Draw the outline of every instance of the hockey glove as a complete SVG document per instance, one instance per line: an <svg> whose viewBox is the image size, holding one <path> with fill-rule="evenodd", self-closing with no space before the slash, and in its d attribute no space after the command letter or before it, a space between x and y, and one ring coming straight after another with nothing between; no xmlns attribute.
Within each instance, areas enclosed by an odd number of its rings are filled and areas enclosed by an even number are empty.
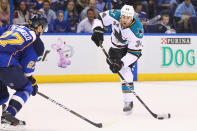
<svg viewBox="0 0 197 131"><path fill-rule="evenodd" d="M110 63L110 62L107 58L107 63L109 64L110 70L114 73L118 73L121 69L123 66L123 62L121 61L117 61Z"/></svg>
<svg viewBox="0 0 197 131"><path fill-rule="evenodd" d="M93 42L94 41L95 44L99 47L101 43L99 42L104 40L103 35L104 37L104 29L103 29L100 27L96 27L93 29L93 33L91 38Z"/></svg>
<svg viewBox="0 0 197 131"><path fill-rule="evenodd" d="M33 91L32 92L32 96L35 96L38 90L38 86L36 82L36 80L33 76L29 76L27 77L29 81L30 80L32 83Z"/></svg>

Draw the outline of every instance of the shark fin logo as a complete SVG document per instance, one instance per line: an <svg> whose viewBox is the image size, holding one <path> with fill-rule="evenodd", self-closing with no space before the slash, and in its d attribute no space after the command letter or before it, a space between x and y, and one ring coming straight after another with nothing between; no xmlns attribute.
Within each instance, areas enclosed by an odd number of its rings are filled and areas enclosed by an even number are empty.
<svg viewBox="0 0 197 131"><path fill-rule="evenodd" d="M114 29L114 35L118 41L122 42L120 43L125 43L126 41L127 40L123 40L121 31L118 32L118 31Z"/></svg>

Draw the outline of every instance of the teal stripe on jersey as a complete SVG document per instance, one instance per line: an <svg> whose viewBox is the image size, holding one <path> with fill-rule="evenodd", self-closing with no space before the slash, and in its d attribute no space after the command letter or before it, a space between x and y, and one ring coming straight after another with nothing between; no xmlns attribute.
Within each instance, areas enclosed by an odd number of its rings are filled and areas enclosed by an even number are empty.
<svg viewBox="0 0 197 131"><path fill-rule="evenodd" d="M109 10L109 15L118 21L120 21L120 17L121 13L120 10Z"/></svg>

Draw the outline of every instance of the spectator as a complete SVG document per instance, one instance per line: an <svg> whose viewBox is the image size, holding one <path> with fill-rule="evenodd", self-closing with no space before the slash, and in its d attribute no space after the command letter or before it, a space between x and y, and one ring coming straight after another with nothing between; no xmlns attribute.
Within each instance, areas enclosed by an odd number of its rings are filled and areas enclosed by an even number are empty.
<svg viewBox="0 0 197 131"><path fill-rule="evenodd" d="M194 7L191 2L191 0L185 0L179 5L178 6L176 10L175 15L177 17L178 17L182 18L186 16L190 16L195 17L196 15Z"/></svg>
<svg viewBox="0 0 197 131"><path fill-rule="evenodd" d="M102 0L96 0L96 7L98 11L99 12L103 12L105 4L106 3Z"/></svg>
<svg viewBox="0 0 197 131"><path fill-rule="evenodd" d="M197 0L192 0L192 3L197 13Z"/></svg>
<svg viewBox="0 0 197 131"><path fill-rule="evenodd" d="M43 13L39 10L33 9L31 9L29 10L30 18L33 13L37 13L42 15Z"/></svg>
<svg viewBox="0 0 197 131"><path fill-rule="evenodd" d="M122 0L123 3L129 5L133 5L135 1L136 0Z"/></svg>
<svg viewBox="0 0 197 131"><path fill-rule="evenodd" d="M50 0L51 4L59 0L51 0L51 2Z"/></svg>
<svg viewBox="0 0 197 131"><path fill-rule="evenodd" d="M58 0L52 3L51 4L51 9L56 12L59 10L61 10L65 11L65 7L67 6L67 0Z"/></svg>
<svg viewBox="0 0 197 131"><path fill-rule="evenodd" d="M15 10L14 12L14 16L13 23L16 24L27 24L29 20L29 14L30 16L28 9L27 11L27 7L26 4L24 0L20 1L19 5L19 9Z"/></svg>
<svg viewBox="0 0 197 131"><path fill-rule="evenodd" d="M142 11L147 12L148 12L148 8L149 2L151 0L133 0L132 4L133 3L132 5L134 5L139 2L141 3L142 7Z"/></svg>
<svg viewBox="0 0 197 131"><path fill-rule="evenodd" d="M16 6L20 6L20 2L23 1L26 3L26 6L28 10L33 10L34 9L39 10L41 8L41 4L37 2L39 1L36 0L18 0L14 3ZM15 7L16 9L18 8L16 7Z"/></svg>
<svg viewBox="0 0 197 131"><path fill-rule="evenodd" d="M164 10L168 10L168 12L171 8L171 3L170 5L171 0L159 0L158 2L158 6L161 12L161 14ZM168 13L170 13L169 11ZM162 12L162 10L163 10L163 11Z"/></svg>
<svg viewBox="0 0 197 131"><path fill-rule="evenodd" d="M92 28L94 21L95 14L93 8L92 10L91 8L87 10L87 18L86 18L83 20L78 24L77 33L92 33L93 32Z"/></svg>
<svg viewBox="0 0 197 131"><path fill-rule="evenodd" d="M96 1L94 0L90 0L89 3L89 5L82 11L80 15L80 19L81 21L85 18L87 17L87 10L91 8L92 10L93 8L96 18L98 15L98 10L96 8Z"/></svg>
<svg viewBox="0 0 197 131"><path fill-rule="evenodd" d="M162 14L162 16L160 15L155 16L155 17L150 20L146 22L145 21L144 28L146 33L176 33L176 30L171 28L170 21L169 23L170 19L170 15L168 14Z"/></svg>
<svg viewBox="0 0 197 131"><path fill-rule="evenodd" d="M180 1L178 0L171 0L170 2L171 8L173 6L177 7L178 5L179 3L180 5Z"/></svg>
<svg viewBox="0 0 197 131"><path fill-rule="evenodd" d="M143 12L142 9L142 3L139 1L140 2L136 2L134 6L136 14L136 16L142 23L142 24L147 21L147 16L146 12Z"/></svg>
<svg viewBox="0 0 197 131"><path fill-rule="evenodd" d="M178 4L177 10L176 8L175 14L174 16L176 17L176 21L178 22L179 29L178 29L181 33L181 31L188 32L189 32L189 23L188 25L190 17L195 17L196 15L195 10L191 2L191 0L184 0L179 6ZM183 25L182 29L183 28L182 30L180 25L183 24Z"/></svg>
<svg viewBox="0 0 197 131"><path fill-rule="evenodd" d="M176 32L173 28L172 30L170 23L169 25L170 16L167 14L163 14L161 18L161 21L158 22L158 24L162 25L166 31L164 32L167 33L176 33Z"/></svg>
<svg viewBox="0 0 197 131"><path fill-rule="evenodd" d="M78 14L81 14L82 11L86 6L87 8L88 4L87 0L78 0L77 4L76 5L76 9Z"/></svg>
<svg viewBox="0 0 197 131"><path fill-rule="evenodd" d="M8 0L1 0L0 3L0 27L4 26L2 25L10 24L10 6Z"/></svg>
<svg viewBox="0 0 197 131"><path fill-rule="evenodd" d="M149 0L148 7L148 12L147 10L148 18L148 19L152 19L155 15L156 14L155 11L155 7L156 9L155 5L154 0Z"/></svg>
<svg viewBox="0 0 197 131"><path fill-rule="evenodd" d="M36 0L25 0L28 10L29 9L39 10L41 8L41 4Z"/></svg>
<svg viewBox="0 0 197 131"><path fill-rule="evenodd" d="M150 0L141 0L142 6L142 11L147 12L148 11L148 7L149 3Z"/></svg>
<svg viewBox="0 0 197 131"><path fill-rule="evenodd" d="M108 7L108 2L106 2L104 9L104 11L109 10ZM111 9L115 9L114 6L113 2L112 1L110 7L111 5Z"/></svg>
<svg viewBox="0 0 197 131"><path fill-rule="evenodd" d="M47 18L48 22L49 23L54 20L56 19L56 15L54 11L50 9L50 2L47 0L45 0L42 4L43 8L40 9L40 10L45 17Z"/></svg>
<svg viewBox="0 0 197 131"><path fill-rule="evenodd" d="M61 10L57 12L57 18L50 23L49 27L49 31L47 32L58 33L62 33L71 32L71 29L69 24L67 20L66 22L64 19L64 12Z"/></svg>
<svg viewBox="0 0 197 131"><path fill-rule="evenodd" d="M76 11L76 9L75 2L73 1L69 1L67 5L67 7L65 13L65 18L64 19L68 21L70 25L71 29L73 33L76 33L77 29L77 25L79 22L79 17Z"/></svg>
<svg viewBox="0 0 197 131"><path fill-rule="evenodd" d="M121 9L122 8L124 4L122 0L113 0L111 1L114 6L114 9ZM107 8L106 10L108 10Z"/></svg>
<svg viewBox="0 0 197 131"><path fill-rule="evenodd" d="M180 1L178 0L171 0L170 3L171 7L172 17L174 16L175 11L177 7L180 3Z"/></svg>
<svg viewBox="0 0 197 131"><path fill-rule="evenodd" d="M40 3L42 3L46 0L36 0ZM51 2L51 0L48 1Z"/></svg>

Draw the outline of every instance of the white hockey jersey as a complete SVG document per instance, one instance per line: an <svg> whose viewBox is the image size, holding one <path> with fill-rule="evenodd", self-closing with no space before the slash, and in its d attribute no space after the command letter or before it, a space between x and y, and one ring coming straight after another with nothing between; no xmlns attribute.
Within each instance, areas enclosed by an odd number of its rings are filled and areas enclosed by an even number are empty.
<svg viewBox="0 0 197 131"><path fill-rule="evenodd" d="M112 30L111 37L111 47L116 48L122 48L127 47L128 49L128 51L127 55L122 58L122 62L123 61L125 66L127 66L129 65L138 59L139 56L141 56L141 50L143 46L142 44L142 40L144 33L143 25L141 23L135 16L133 20L129 25L128 28L121 27L120 18L121 13L120 10L109 10L98 14L100 15L100 19L96 19L94 22L93 29L98 26L103 28L103 27L111 25ZM134 57L135 56L137 57Z"/></svg>

